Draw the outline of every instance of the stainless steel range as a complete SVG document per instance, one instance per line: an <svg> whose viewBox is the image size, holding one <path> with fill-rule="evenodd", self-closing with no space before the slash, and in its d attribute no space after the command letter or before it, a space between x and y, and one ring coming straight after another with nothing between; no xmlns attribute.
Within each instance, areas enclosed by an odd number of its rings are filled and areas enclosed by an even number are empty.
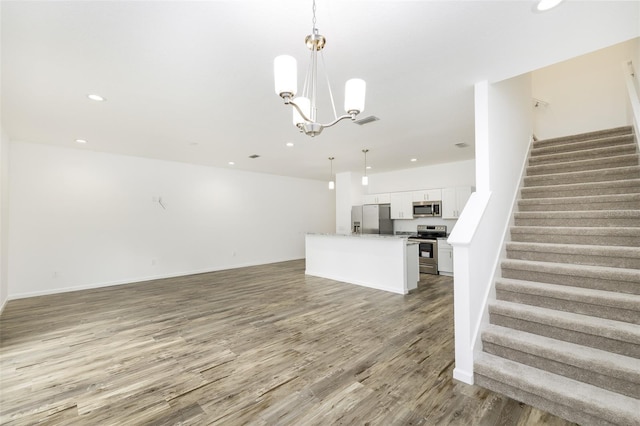
<svg viewBox="0 0 640 426"><path fill-rule="evenodd" d="M441 238L446 237L447 231L447 227L443 225L417 225L417 235L409 237L410 240L419 242L418 254L419 258L419 265L420 273L438 274L438 242L437 238Z"/></svg>

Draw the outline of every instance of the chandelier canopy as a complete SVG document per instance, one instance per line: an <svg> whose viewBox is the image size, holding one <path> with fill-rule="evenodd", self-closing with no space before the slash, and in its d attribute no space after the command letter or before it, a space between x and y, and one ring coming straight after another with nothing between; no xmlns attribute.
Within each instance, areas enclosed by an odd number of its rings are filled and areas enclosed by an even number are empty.
<svg viewBox="0 0 640 426"><path fill-rule="evenodd" d="M332 92L328 77L324 68L324 59L322 51L326 43L326 38L317 31L315 12L317 8L313 0L313 8L312 33L305 38L305 44L312 51L303 89L301 96L295 97L297 92L297 62L292 56L282 55L275 58L274 67L275 93L284 99L284 103L293 107L293 124L302 132L312 137L320 134L324 128L333 126L340 121L346 119L355 120L356 116L364 110L366 84L364 80L356 78L348 80L345 85L345 97L344 108L347 115L337 116ZM326 79L334 115L334 121L323 125L317 121L317 105L318 53L320 53L323 69Z"/></svg>

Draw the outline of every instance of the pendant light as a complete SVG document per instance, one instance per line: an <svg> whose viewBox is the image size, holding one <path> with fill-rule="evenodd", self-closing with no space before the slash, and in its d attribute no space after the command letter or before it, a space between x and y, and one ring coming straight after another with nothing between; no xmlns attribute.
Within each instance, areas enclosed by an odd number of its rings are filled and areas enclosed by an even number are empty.
<svg viewBox="0 0 640 426"><path fill-rule="evenodd" d="M275 93L283 99L285 104L293 106L293 124L302 132L309 136L313 137L320 134L324 128L332 126L345 119L355 120L357 115L364 110L366 83L361 79L349 79L345 85L345 96L344 109L347 114L338 117L335 109L335 105L329 81L324 65L324 60L322 53L326 40L324 36L319 33L316 27L316 7L315 0L313 2L312 33L305 38L305 44L311 51L310 62L301 96L295 97L297 90L297 62L292 56L282 55L275 58L274 67ZM318 53L320 53L322 67L326 78L330 98L334 114L334 121L323 125L317 121L317 105Z"/></svg>
<svg viewBox="0 0 640 426"><path fill-rule="evenodd" d="M364 154L364 175L362 178L362 184L363 186L367 186L368 185L367 166L367 154L369 150L367 149L363 149L362 151Z"/></svg>
<svg viewBox="0 0 640 426"><path fill-rule="evenodd" d="M328 189L330 190L334 190L335 188L335 182L333 174L332 164L335 157L329 157L330 163L331 164L330 178L328 185Z"/></svg>

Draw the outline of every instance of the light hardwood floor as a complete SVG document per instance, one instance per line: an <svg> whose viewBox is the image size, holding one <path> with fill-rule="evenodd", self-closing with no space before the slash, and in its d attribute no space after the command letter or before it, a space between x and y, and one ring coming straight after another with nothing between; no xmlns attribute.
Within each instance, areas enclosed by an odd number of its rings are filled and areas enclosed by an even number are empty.
<svg viewBox="0 0 640 426"><path fill-rule="evenodd" d="M0 317L0 423L8 425L57 424L65 425L210 424L239 425L433 425L437 424L480 425L568 425L558 418L477 387L453 382L453 297L451 277L423 275L417 292L403 296L305 275L303 260L184 277L10 301Z"/></svg>

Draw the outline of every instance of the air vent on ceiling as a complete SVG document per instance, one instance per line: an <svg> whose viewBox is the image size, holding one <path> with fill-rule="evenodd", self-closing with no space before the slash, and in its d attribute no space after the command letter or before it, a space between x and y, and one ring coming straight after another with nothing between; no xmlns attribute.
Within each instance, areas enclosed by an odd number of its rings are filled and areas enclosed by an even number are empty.
<svg viewBox="0 0 640 426"><path fill-rule="evenodd" d="M461 143L456 143L455 146L459 148L465 148L469 146L469 144L463 142Z"/></svg>
<svg viewBox="0 0 640 426"><path fill-rule="evenodd" d="M259 156L261 155L254 154L252 155L250 155L249 158L254 159L261 157Z"/></svg>
<svg viewBox="0 0 640 426"><path fill-rule="evenodd" d="M359 125L364 125L375 121L379 121L380 119L377 117L372 115L358 120L356 120L353 122Z"/></svg>

